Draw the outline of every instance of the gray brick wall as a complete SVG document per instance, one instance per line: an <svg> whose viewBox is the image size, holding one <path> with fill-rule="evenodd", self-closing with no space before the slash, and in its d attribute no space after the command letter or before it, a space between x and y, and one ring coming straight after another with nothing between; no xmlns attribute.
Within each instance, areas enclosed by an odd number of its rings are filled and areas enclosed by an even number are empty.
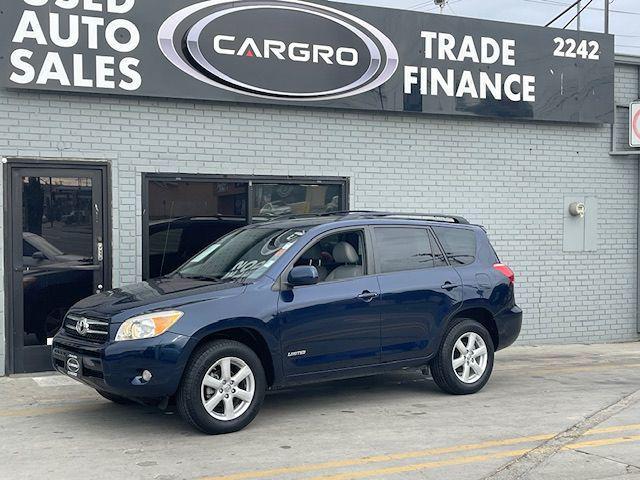
<svg viewBox="0 0 640 480"><path fill-rule="evenodd" d="M111 163L113 199L113 223L114 285L136 282L141 276L141 172L333 176L345 176L351 179L351 208L429 210L458 213L486 226L501 258L517 271L517 299L526 312L521 343L588 342L637 339L636 286L638 157L609 157L609 128L604 126L519 122L431 116L399 115L142 99L17 92L0 89L0 154L4 156L105 159ZM563 253L563 198L568 195L597 195L599 202L599 247L596 252ZM617 102L627 103L637 97L637 68L619 65L616 78ZM4 304L0 289L0 316Z"/></svg>

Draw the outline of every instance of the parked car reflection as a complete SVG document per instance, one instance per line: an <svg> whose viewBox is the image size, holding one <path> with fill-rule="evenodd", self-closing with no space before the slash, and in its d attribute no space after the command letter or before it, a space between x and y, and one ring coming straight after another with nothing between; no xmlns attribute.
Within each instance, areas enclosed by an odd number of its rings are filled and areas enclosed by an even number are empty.
<svg viewBox="0 0 640 480"><path fill-rule="evenodd" d="M39 235L29 232L23 232L23 268L24 322L25 344L36 344L45 345L61 326L64 316L71 305L92 294L93 272L96 268L93 264L93 258L76 255L66 254Z"/></svg>
<svg viewBox="0 0 640 480"><path fill-rule="evenodd" d="M211 243L230 232L247 224L245 218L216 216L210 217L185 217L152 221L149 225L149 239L148 243L149 261L149 278L155 278L172 272Z"/></svg>

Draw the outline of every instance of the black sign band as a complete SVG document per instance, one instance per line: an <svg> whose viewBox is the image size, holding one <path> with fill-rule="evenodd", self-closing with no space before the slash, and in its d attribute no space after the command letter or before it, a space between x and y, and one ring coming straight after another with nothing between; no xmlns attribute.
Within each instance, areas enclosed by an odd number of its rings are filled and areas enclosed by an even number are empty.
<svg viewBox="0 0 640 480"><path fill-rule="evenodd" d="M514 118L572 122L613 123L614 37L598 33L578 32L355 5L291 0L16 0L17 5L0 13L4 84L10 88L20 88L243 102L286 104L353 109Z"/></svg>

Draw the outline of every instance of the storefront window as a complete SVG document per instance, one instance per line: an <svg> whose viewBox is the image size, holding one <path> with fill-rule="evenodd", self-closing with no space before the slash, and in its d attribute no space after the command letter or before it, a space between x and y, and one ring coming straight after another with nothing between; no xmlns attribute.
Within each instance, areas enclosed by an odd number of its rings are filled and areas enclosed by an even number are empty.
<svg viewBox="0 0 640 480"><path fill-rule="evenodd" d="M154 278L171 272L188 260L216 239L246 224L247 211L248 183L192 181L150 181L148 198L149 222L147 254L149 259L149 277Z"/></svg>
<svg viewBox="0 0 640 480"><path fill-rule="evenodd" d="M263 184L254 186L254 193L252 201L252 217L254 221L262 221L285 215L295 215L315 213L324 213L342 210L342 185L307 185L285 184Z"/></svg>
<svg viewBox="0 0 640 480"><path fill-rule="evenodd" d="M144 248L145 278L155 278L172 272L224 235L251 222L261 222L285 215L311 214L345 210L344 183L340 182L322 184L306 183L284 183L257 181L222 181L210 180L206 177L170 178L156 178L150 177L147 184L147 196L145 200L147 232Z"/></svg>

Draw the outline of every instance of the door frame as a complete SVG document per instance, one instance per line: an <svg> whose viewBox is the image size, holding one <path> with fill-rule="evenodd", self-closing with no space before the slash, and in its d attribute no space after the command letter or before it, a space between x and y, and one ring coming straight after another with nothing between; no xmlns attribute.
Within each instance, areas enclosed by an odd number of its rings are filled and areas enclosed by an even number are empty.
<svg viewBox="0 0 640 480"><path fill-rule="evenodd" d="M149 182L154 181L172 181L238 183L247 183L247 224L253 224L251 204L253 198L255 185L275 183L282 184L300 184L339 185L343 188L341 200L347 211L350 207L350 177L324 176L290 176L211 174L186 173L142 172L142 179L141 199L142 215L142 279L148 279L149 273L149 254L148 250L149 240Z"/></svg>
<svg viewBox="0 0 640 480"><path fill-rule="evenodd" d="M22 168L33 169L58 169L63 175L65 171L76 170L89 170L101 173L102 183L103 237L104 250L103 269L105 290L111 288L112 284L112 212L111 175L110 162L103 160L78 159L72 158L33 157L5 157L3 161L3 197L4 203L2 212L4 225L4 283L5 291L4 306L5 350L5 370L7 375L14 373L16 368L15 359L14 329L16 310L15 305L23 300L21 297L22 293L21 289L16 289L13 280L14 226L12 221L12 200L15 193L12 179L14 170Z"/></svg>

